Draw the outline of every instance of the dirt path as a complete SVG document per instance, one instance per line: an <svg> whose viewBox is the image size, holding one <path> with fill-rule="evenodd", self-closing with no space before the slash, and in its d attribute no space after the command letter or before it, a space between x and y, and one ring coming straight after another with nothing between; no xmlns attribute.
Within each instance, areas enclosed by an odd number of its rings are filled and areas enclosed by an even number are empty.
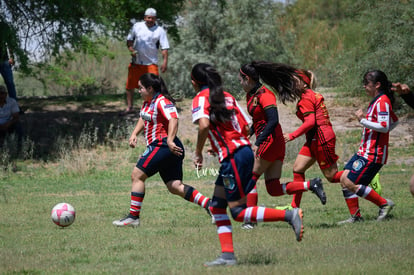
<svg viewBox="0 0 414 275"><path fill-rule="evenodd" d="M110 127L114 127L126 131L127 125L135 124L138 114L134 114L123 117L117 115L125 107L122 100L105 102L98 104L87 104L80 102L56 102L45 99L26 99L21 102L27 109L22 118L28 136L34 143L36 148L35 155L41 156L55 150L57 136L65 137L70 135L76 139L87 124L92 128L97 128L100 139L104 139ZM361 130L361 127L353 114L359 108L366 108L366 102L353 101L348 104L337 104L338 100L333 93L324 93L325 100L335 132L339 136L349 130ZM391 132L390 138L391 146L414 146L414 112L410 111L407 115L400 116L400 125ZM179 137L183 140L195 144L196 139L195 128L191 121L190 98L176 104L180 113ZM291 132L299 126L300 122L295 115L295 104L284 105L279 103L278 107L281 124L285 132ZM414 164L414 155L409 161ZM241 105L245 106L244 100L240 100ZM129 132L124 134L128 136Z"/></svg>

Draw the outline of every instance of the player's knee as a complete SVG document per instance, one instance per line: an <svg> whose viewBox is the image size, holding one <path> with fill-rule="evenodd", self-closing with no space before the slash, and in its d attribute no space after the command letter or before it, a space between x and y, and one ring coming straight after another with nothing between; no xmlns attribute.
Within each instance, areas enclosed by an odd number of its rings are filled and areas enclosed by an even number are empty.
<svg viewBox="0 0 414 275"><path fill-rule="evenodd" d="M211 198L210 208L218 208L223 209L227 208L227 200L222 198L219 198L215 196L213 196L212 200Z"/></svg>
<svg viewBox="0 0 414 275"><path fill-rule="evenodd" d="M244 218L243 212L246 208L247 207L246 204L242 204L244 205L237 206L230 209L230 210L232 217L235 221L242 222L243 222Z"/></svg>

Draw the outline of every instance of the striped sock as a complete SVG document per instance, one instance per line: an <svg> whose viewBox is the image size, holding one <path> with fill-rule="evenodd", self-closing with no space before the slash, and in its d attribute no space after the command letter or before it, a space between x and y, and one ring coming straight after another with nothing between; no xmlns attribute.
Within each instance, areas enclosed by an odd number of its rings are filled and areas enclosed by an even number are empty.
<svg viewBox="0 0 414 275"><path fill-rule="evenodd" d="M233 241L232 234L232 227L230 219L228 215L227 214L226 208L222 208L212 207L210 208L215 220L218 235L222 250L223 253L234 253Z"/></svg>
<svg viewBox="0 0 414 275"><path fill-rule="evenodd" d="M197 190L190 186L189 187L184 198L185 199L189 201L199 205L204 208L207 208L209 204L210 199L207 197L203 195Z"/></svg>
<svg viewBox="0 0 414 275"><path fill-rule="evenodd" d="M146 193L136 192L131 192L131 198L130 211L130 215L134 216L135 217L139 217L140 215L141 207L145 194Z"/></svg>
<svg viewBox="0 0 414 275"><path fill-rule="evenodd" d="M370 201L378 206L381 206L387 204L387 201L371 188L372 187L362 185L358 185L358 189L356 193L357 195Z"/></svg>

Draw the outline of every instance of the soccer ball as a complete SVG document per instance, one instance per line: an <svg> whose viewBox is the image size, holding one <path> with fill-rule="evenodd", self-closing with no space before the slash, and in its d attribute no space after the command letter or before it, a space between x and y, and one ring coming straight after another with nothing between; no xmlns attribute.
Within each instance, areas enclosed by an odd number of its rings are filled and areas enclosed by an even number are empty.
<svg viewBox="0 0 414 275"><path fill-rule="evenodd" d="M57 203L53 208L51 212L51 217L53 222L57 225L61 227L66 227L70 225L74 222L76 214L76 212L73 206L67 203Z"/></svg>

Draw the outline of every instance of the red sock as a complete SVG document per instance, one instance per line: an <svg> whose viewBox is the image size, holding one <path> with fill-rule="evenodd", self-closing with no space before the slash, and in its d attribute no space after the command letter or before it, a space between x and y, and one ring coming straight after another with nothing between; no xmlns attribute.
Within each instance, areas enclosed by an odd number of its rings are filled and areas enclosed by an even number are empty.
<svg viewBox="0 0 414 275"><path fill-rule="evenodd" d="M342 175L344 172L345 171L340 171L336 172L331 181L332 183L336 183L340 182L340 179Z"/></svg>
<svg viewBox="0 0 414 275"><path fill-rule="evenodd" d="M210 209L215 219L217 230L218 235L221 246L222 252L227 252L234 253L233 241L232 236L232 229L231 222L227 214L226 208L221 208L211 207Z"/></svg>
<svg viewBox="0 0 414 275"><path fill-rule="evenodd" d="M258 201L258 197L257 188L256 185L247 195L247 207L257 206Z"/></svg>
<svg viewBox="0 0 414 275"><path fill-rule="evenodd" d="M301 200L302 196L302 193L297 193L293 195L293 199L292 200L291 205L293 208L297 208L300 207ZM305 174L303 173L297 172L293 172L293 180L296 181L300 181L304 182L305 180Z"/></svg>
<svg viewBox="0 0 414 275"><path fill-rule="evenodd" d="M130 209L130 213L132 216L139 217L142 203L145 195L145 193L133 192L131 192L131 198Z"/></svg>
<svg viewBox="0 0 414 275"><path fill-rule="evenodd" d="M357 214L357 216L361 216L359 212L358 213L359 208L359 205L358 196L347 189L345 187L343 190L342 188L343 195L345 199L345 201L348 207L350 214L353 215Z"/></svg>
<svg viewBox="0 0 414 275"><path fill-rule="evenodd" d="M189 187L189 188L185 195L185 199L189 201L199 205L204 208L205 208L208 206L209 198L203 195L197 190L190 186Z"/></svg>
<svg viewBox="0 0 414 275"><path fill-rule="evenodd" d="M236 221L241 222L268 222L281 221L285 221L285 215L286 211L285 210L281 210L259 206L254 206L256 207L249 207L241 211L237 217L235 219Z"/></svg>
<svg viewBox="0 0 414 275"><path fill-rule="evenodd" d="M356 193L357 195L366 199L372 202L378 206L381 206L387 204L387 201L376 192L371 187L362 185L358 185L358 189Z"/></svg>

